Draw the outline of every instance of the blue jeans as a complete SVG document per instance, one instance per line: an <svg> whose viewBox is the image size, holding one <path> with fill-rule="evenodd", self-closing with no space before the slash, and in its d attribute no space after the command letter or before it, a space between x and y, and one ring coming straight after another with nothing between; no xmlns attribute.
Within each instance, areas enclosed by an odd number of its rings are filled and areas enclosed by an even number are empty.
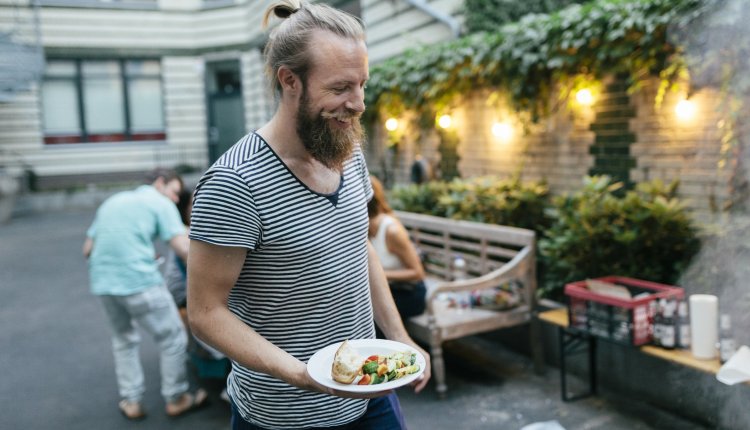
<svg viewBox="0 0 750 430"><path fill-rule="evenodd" d="M135 294L124 296L104 295L100 297L109 320L112 331L112 343L119 394L122 399L135 402L140 402L145 391L144 376L139 355L140 336L135 324L152 336L160 351L161 394L167 402L175 401L190 388L187 375L187 334L171 295L164 285L159 285Z"/></svg>
<svg viewBox="0 0 750 430"><path fill-rule="evenodd" d="M308 428L304 430L407 430L397 395L394 392L389 395L370 400L366 411L363 416L351 423L342 426L319 428ZM232 405L232 430L265 430L262 428L254 425L244 420L234 405Z"/></svg>

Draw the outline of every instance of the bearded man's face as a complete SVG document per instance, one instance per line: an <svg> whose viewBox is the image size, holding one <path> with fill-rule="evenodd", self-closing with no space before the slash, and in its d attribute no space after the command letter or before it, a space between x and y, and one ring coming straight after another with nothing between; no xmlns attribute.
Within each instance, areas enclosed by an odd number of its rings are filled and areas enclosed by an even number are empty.
<svg viewBox="0 0 750 430"><path fill-rule="evenodd" d="M297 113L297 133L304 146L311 156L330 169L341 170L345 161L350 158L355 148L359 145L364 145L364 134L360 121L361 114L353 110L342 107L338 110L329 112L322 109L315 109L309 96L306 85L304 86Z"/></svg>

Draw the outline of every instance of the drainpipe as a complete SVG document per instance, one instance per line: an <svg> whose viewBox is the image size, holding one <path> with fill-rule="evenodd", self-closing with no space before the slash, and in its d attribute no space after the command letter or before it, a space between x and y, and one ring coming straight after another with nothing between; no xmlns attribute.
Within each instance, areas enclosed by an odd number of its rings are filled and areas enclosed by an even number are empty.
<svg viewBox="0 0 750 430"><path fill-rule="evenodd" d="M454 38L457 38L461 36L461 28L459 22L449 14L446 14L434 8L424 0L405 0L405 2L422 11L448 26L453 34Z"/></svg>

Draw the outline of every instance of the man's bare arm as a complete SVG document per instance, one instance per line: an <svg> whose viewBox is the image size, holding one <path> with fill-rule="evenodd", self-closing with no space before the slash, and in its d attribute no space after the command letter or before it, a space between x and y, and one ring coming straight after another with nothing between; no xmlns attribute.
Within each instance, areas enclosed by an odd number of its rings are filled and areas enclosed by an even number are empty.
<svg viewBox="0 0 750 430"><path fill-rule="evenodd" d="M425 387L431 376L431 367L429 354L425 351L408 335L394 302L386 277L376 253L372 246L368 241L368 266L370 282L370 287L375 321L387 338L393 340L407 344L417 349L425 356L426 362L426 368L424 372L424 378L415 382L415 391L419 392Z"/></svg>
<svg viewBox="0 0 750 430"><path fill-rule="evenodd" d="M94 246L93 239L90 237L86 237L82 249L83 256L88 259L90 256L93 249L93 244Z"/></svg>
<svg viewBox="0 0 750 430"><path fill-rule="evenodd" d="M187 235L187 233L182 233L184 234L179 234L173 237L169 242L170 247L174 250L177 255L182 261L187 262L188 257L188 253L190 245L190 240Z"/></svg>

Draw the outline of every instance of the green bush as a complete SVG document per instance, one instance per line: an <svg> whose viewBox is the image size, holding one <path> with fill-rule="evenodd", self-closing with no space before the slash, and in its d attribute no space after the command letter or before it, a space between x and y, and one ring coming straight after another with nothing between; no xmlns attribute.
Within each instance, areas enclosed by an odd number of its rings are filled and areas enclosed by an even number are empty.
<svg viewBox="0 0 750 430"><path fill-rule="evenodd" d="M399 210L417 213L446 217L446 213L438 208L438 202L441 197L449 192L449 184L445 182L432 181L419 185L398 185L390 192L390 203L394 209Z"/></svg>
<svg viewBox="0 0 750 430"><path fill-rule="evenodd" d="M539 242L541 270L540 292L542 296L558 299L562 299L564 286L567 282L608 275L626 276L670 284L675 283L694 255L698 252L700 245L697 228L689 216L682 202L675 197L677 186L676 182L666 186L659 181L638 184L635 190L618 197L617 191L622 187L622 183L612 183L608 177L586 177L584 188L575 193L554 199L553 205L556 221Z"/></svg>
<svg viewBox="0 0 750 430"><path fill-rule="evenodd" d="M527 228L542 231L548 224L544 215L548 200L549 190L545 183L522 183L518 178L502 179L488 176L463 180L455 179L450 182L432 182L421 185L398 186L391 192L391 201L396 209L457 219Z"/></svg>

